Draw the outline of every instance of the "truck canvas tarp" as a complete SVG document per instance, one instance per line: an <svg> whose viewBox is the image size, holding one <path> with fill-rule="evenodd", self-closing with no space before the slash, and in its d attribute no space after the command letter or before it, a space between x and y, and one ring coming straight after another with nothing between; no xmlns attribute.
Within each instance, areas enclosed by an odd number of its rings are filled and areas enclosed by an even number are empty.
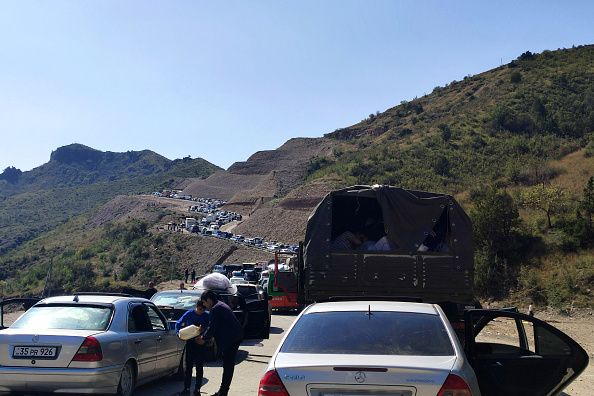
<svg viewBox="0 0 594 396"><path fill-rule="evenodd" d="M391 296L408 297L434 303L451 302L466 304L473 304L473 274L474 268L471 220L452 196L444 194L407 190L395 187L377 186L354 186L332 192L325 197L313 211L308 220L299 274L299 297L302 303L325 300L337 296ZM353 234L360 232L369 240L364 244L372 250L361 250L360 246L353 245L350 249L331 249L331 243L346 231Z"/></svg>

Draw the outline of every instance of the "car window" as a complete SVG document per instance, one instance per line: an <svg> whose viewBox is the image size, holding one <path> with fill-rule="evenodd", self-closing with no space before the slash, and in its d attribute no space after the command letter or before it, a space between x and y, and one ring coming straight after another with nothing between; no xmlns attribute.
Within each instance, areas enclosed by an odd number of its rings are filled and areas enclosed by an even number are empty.
<svg viewBox="0 0 594 396"><path fill-rule="evenodd" d="M202 293L181 293L177 292L175 293L167 294L163 294L159 293L154 295L151 299L155 305L160 306L170 306L177 309L182 309L186 310L193 309L197 301L200 297Z"/></svg>
<svg viewBox="0 0 594 396"><path fill-rule="evenodd" d="M542 356L568 356L572 354L572 349L570 345L560 338L545 328L538 326L537 329L536 341L538 350L537 349L537 353Z"/></svg>
<svg viewBox="0 0 594 396"><path fill-rule="evenodd" d="M254 286L242 285L238 285L237 288L238 293L242 296L247 300L259 299L259 292L258 288Z"/></svg>
<svg viewBox="0 0 594 396"><path fill-rule="evenodd" d="M153 306L147 305L146 305L148 316L153 330L156 331L162 331L167 329L167 325L165 320L161 317Z"/></svg>
<svg viewBox="0 0 594 396"><path fill-rule="evenodd" d="M246 304L244 299L237 295L221 295L221 300L227 304L232 310L245 310L246 308Z"/></svg>
<svg viewBox="0 0 594 396"><path fill-rule="evenodd" d="M13 328L28 329L32 330L41 329L87 330L95 330L102 331L106 330L109 324L112 312L112 307L81 305L47 305L43 304L32 307L11 326Z"/></svg>
<svg viewBox="0 0 594 396"><path fill-rule="evenodd" d="M465 320L467 324L465 338L465 352L475 372L482 394L486 396L505 396L543 395L556 394L584 370L588 363L588 354L581 346L568 336L549 324L535 318L509 310L479 310L465 311Z"/></svg>
<svg viewBox="0 0 594 396"><path fill-rule="evenodd" d="M282 353L348 354L381 355L450 356L454 356L454 350L446 329L439 315L393 312L359 312L333 312L308 314L302 316L291 331L281 348Z"/></svg>
<svg viewBox="0 0 594 396"><path fill-rule="evenodd" d="M501 317L491 318L487 324L482 327L479 333L475 335L475 352L477 356L485 355L486 356L494 355L499 356L515 356L538 355L543 357L550 356L566 356L572 354L572 347L562 339L545 328L541 326L535 326L534 323L515 318L507 317Z"/></svg>
<svg viewBox="0 0 594 396"><path fill-rule="evenodd" d="M0 330L10 326L23 314L29 309L36 303L41 299L32 297L30 298L24 297L26 298L11 298L0 301Z"/></svg>
<svg viewBox="0 0 594 396"><path fill-rule="evenodd" d="M480 355L486 354L503 355L515 355L517 356L530 355L535 353L534 335L532 323L523 323L518 319L506 317L500 317L489 321L480 331L475 337L476 349L476 353Z"/></svg>
<svg viewBox="0 0 594 396"><path fill-rule="evenodd" d="M128 332L141 332L152 331L152 326L149 321L145 306L140 304L135 304L137 305L133 305L129 311L128 322Z"/></svg>

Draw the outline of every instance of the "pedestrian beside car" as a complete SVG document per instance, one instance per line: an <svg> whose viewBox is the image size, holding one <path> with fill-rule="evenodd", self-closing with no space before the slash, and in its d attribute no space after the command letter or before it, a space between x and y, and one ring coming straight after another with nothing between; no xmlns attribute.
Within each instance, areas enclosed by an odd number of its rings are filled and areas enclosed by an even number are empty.
<svg viewBox="0 0 594 396"><path fill-rule="evenodd" d="M148 287L145 291L145 297L146 299L150 299L154 294L158 292L158 291L155 287L153 282L152 281L148 283Z"/></svg>
<svg viewBox="0 0 594 396"><path fill-rule="evenodd" d="M185 268L184 275L185 279L185 283L188 283L189 272L188 268Z"/></svg>
<svg viewBox="0 0 594 396"><path fill-rule="evenodd" d="M200 346L196 337L186 340L186 366L184 374L184 390L178 394L184 396L190 395L190 391L192 376L192 369L196 366L196 377L195 388L193 394L195 396L199 396L202 383L204 355L205 347L203 341ZM181 340L179 333L181 329L191 325L197 326L199 331L203 331L207 328L209 321L209 314L201 300L197 300L195 309L189 310L176 322L175 327L176 333Z"/></svg>
<svg viewBox="0 0 594 396"><path fill-rule="evenodd" d="M210 313L210 318L208 326L202 335L198 337L198 344L202 345L210 338L214 337L217 344L218 348L222 353L223 359L223 372L221 384L219 390L212 396L228 396L229 389L233 377L236 357L239 346L243 338L243 332L242 327L230 307L219 299L218 294L211 290L206 290L201 294L201 300L206 308Z"/></svg>
<svg viewBox="0 0 594 396"><path fill-rule="evenodd" d="M181 282L179 288L179 290L186 290L185 285L185 283L183 282Z"/></svg>
<svg viewBox="0 0 594 396"><path fill-rule="evenodd" d="M528 313L530 317L534 317L534 310L533 305L534 304L530 303L528 309Z"/></svg>
<svg viewBox="0 0 594 396"><path fill-rule="evenodd" d="M191 278L192 284L194 284L196 279L196 273L195 269L192 269L191 274Z"/></svg>

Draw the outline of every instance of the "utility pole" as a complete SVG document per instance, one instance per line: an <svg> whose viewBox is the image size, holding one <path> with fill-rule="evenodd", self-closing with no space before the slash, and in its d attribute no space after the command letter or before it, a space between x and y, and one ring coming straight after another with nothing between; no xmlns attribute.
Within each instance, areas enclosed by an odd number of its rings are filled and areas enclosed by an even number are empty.
<svg viewBox="0 0 594 396"><path fill-rule="evenodd" d="M170 259L171 266L170 281L172 284L174 265L176 261L176 260L174 255L172 255Z"/></svg>

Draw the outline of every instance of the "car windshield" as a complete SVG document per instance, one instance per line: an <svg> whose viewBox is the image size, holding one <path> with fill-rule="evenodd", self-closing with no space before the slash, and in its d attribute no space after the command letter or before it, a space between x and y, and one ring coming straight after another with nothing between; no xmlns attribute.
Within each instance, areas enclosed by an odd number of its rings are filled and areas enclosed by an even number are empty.
<svg viewBox="0 0 594 396"><path fill-rule="evenodd" d="M194 308L196 303L201 297L202 292L201 290L196 292L187 292L181 293L178 291L170 293L158 293L154 295L151 299L155 305L160 306L170 306L174 308L179 309L189 310Z"/></svg>
<svg viewBox="0 0 594 396"><path fill-rule="evenodd" d="M93 330L102 331L106 330L109 324L113 309L111 307L83 305L42 305L35 306L30 309L13 324L10 328L15 328L32 330L49 329L80 330Z"/></svg>
<svg viewBox="0 0 594 396"><path fill-rule="evenodd" d="M281 349L281 353L334 354L389 355L440 356L454 356L454 350L446 329L443 323L438 315L397 312L373 312L357 311L355 312L332 312L305 314L299 319L283 344Z"/></svg>

